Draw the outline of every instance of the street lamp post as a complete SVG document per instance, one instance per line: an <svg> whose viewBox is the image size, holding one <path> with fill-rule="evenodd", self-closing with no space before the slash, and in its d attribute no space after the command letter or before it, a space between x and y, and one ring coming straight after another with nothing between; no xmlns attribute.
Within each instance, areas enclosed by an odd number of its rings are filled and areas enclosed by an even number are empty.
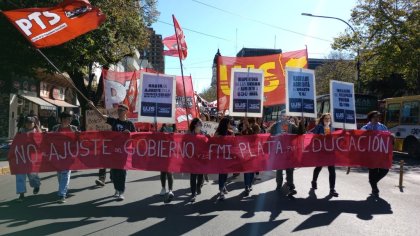
<svg viewBox="0 0 420 236"><path fill-rule="evenodd" d="M356 79L357 87L357 93L360 93L360 61L359 57L360 45L359 43L357 47L356 65L357 75ZM353 27L346 21L340 18L327 16L318 15L314 15L309 13L301 13L301 15L305 16L314 17L325 18L338 20L344 23L352 30L355 35L357 34Z"/></svg>

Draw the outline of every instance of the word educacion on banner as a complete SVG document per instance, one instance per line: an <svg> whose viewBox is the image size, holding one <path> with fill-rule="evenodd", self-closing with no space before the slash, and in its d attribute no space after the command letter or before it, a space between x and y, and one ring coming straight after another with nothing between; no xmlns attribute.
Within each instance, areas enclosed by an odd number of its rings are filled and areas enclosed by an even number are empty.
<svg viewBox="0 0 420 236"><path fill-rule="evenodd" d="M392 136L386 132L357 130L343 133L337 132L332 135L288 135L270 136L266 134L233 137L214 137L208 138L202 135L155 133L138 133L126 134L115 132L86 132L78 134L69 133L61 134L17 134L9 153L9 162L13 173L46 172L67 169L78 170L82 169L111 168L139 169L154 171L217 173L272 170L296 167L325 166L331 165L344 166L356 166L390 168L392 159Z"/></svg>

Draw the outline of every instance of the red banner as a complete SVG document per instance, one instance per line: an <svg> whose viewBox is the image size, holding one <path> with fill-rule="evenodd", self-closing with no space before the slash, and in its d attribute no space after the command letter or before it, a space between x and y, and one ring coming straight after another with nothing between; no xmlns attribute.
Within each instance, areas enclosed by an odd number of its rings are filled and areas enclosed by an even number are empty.
<svg viewBox="0 0 420 236"><path fill-rule="evenodd" d="M94 7L86 0L67 0L57 6L49 8L34 8L6 11L2 12L26 38L34 47L39 48L54 46L59 45L97 28L104 22L106 17L99 9Z"/></svg>
<svg viewBox="0 0 420 236"><path fill-rule="evenodd" d="M188 113L190 123L193 118L198 117L198 112L196 103L194 93L193 85L191 76L184 76L184 80L186 97L186 102L185 102L183 85L182 76L177 76L176 79L176 122L178 130L188 130L187 113Z"/></svg>
<svg viewBox="0 0 420 236"><path fill-rule="evenodd" d="M281 104L285 104L285 67L307 68L307 54L306 49L302 50L287 52L281 54L253 57L226 57L220 56L217 61L218 69L217 89L218 103L218 111L229 110L230 95L231 93L230 87L231 73L231 68L252 68L264 70L265 83L264 84L264 106L268 106Z"/></svg>
<svg viewBox="0 0 420 236"><path fill-rule="evenodd" d="M76 133L43 133L17 134L9 151L9 163L13 174L35 172L44 172L60 170L75 170L105 168L115 168L191 173L222 173L251 172L282 169L294 167L337 166L344 166L378 168L390 168L392 163L392 136L387 132L354 130L356 131L338 132L331 135L317 135L313 134L299 135L287 135L271 136L264 134L237 137L231 136L207 138L201 135L157 133L88 132Z"/></svg>
<svg viewBox="0 0 420 236"><path fill-rule="evenodd" d="M123 103L129 106L131 109L127 116L132 121L137 123L139 105L138 102L138 91L134 90L139 82L141 72L155 72L149 69L145 70L130 72L117 72L103 69L105 104L105 108L110 109L116 107L118 104ZM188 128L185 106L182 102L184 101L184 93L182 80L182 76L177 76L176 80L176 121L178 130L187 130ZM194 90L191 76L184 76L187 101L188 112L190 120L198 116L198 113L194 94ZM142 130L148 130L144 124Z"/></svg>

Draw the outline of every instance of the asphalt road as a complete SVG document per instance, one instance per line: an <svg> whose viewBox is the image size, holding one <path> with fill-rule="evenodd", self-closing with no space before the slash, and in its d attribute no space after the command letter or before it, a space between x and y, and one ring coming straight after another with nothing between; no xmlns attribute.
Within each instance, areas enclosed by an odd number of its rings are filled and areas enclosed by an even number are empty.
<svg viewBox="0 0 420 236"><path fill-rule="evenodd" d="M243 179L242 175L236 179L230 179L228 186L229 193L225 201L217 201L217 175L210 175L210 182L206 183L201 194L193 204L189 203L189 174L176 174L175 187L175 199L170 203L164 203L159 193L161 189L158 172L128 171L126 198L123 202L116 202L111 196L114 192L112 182L101 188L94 186L97 172L93 170L73 172L71 181L68 201L63 204L56 203L57 179L55 173L41 173L42 183L40 194L33 196L30 190L24 202L20 203L16 202L15 185L15 177L10 175L0 176L0 235L178 235L283 235L287 234L300 235L419 235L420 203L420 161L410 161L405 167L404 189L398 188L398 165L394 167L386 177L380 182L381 198L376 200L369 197L370 187L367 181L367 169L353 169L348 176L344 167L337 170L336 190L341 195L337 198L328 198L328 171L324 167L318 179L318 190L310 192L310 184L313 168L300 168L295 171L295 182L298 192L294 200L285 197L283 193L275 190L275 172L271 171L261 173L261 180L257 181L249 197L243 197Z"/></svg>

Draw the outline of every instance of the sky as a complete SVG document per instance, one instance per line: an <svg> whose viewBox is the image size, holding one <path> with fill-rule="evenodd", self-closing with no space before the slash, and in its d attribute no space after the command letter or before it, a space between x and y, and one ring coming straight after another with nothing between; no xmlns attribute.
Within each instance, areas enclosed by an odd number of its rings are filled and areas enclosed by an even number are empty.
<svg viewBox="0 0 420 236"><path fill-rule="evenodd" d="M356 4L356 0L288 0L262 0L258 1L242 0L161 0L157 2L160 16L157 22L152 25L157 34L161 34L163 38L174 34L174 29L172 23L172 14L174 14L183 29L188 48L188 57L183 61L184 75L192 75L194 88L198 93L209 87L211 82L213 57L219 48L222 56L234 56L242 47L255 48L273 48L280 49L284 52L303 49L307 46L309 58L326 58L331 51L331 44L334 38L347 29L347 25L337 20L301 16L303 12L312 14L337 17L346 21L350 19L351 10ZM165 74L181 75L179 59L175 57L165 56Z"/></svg>

